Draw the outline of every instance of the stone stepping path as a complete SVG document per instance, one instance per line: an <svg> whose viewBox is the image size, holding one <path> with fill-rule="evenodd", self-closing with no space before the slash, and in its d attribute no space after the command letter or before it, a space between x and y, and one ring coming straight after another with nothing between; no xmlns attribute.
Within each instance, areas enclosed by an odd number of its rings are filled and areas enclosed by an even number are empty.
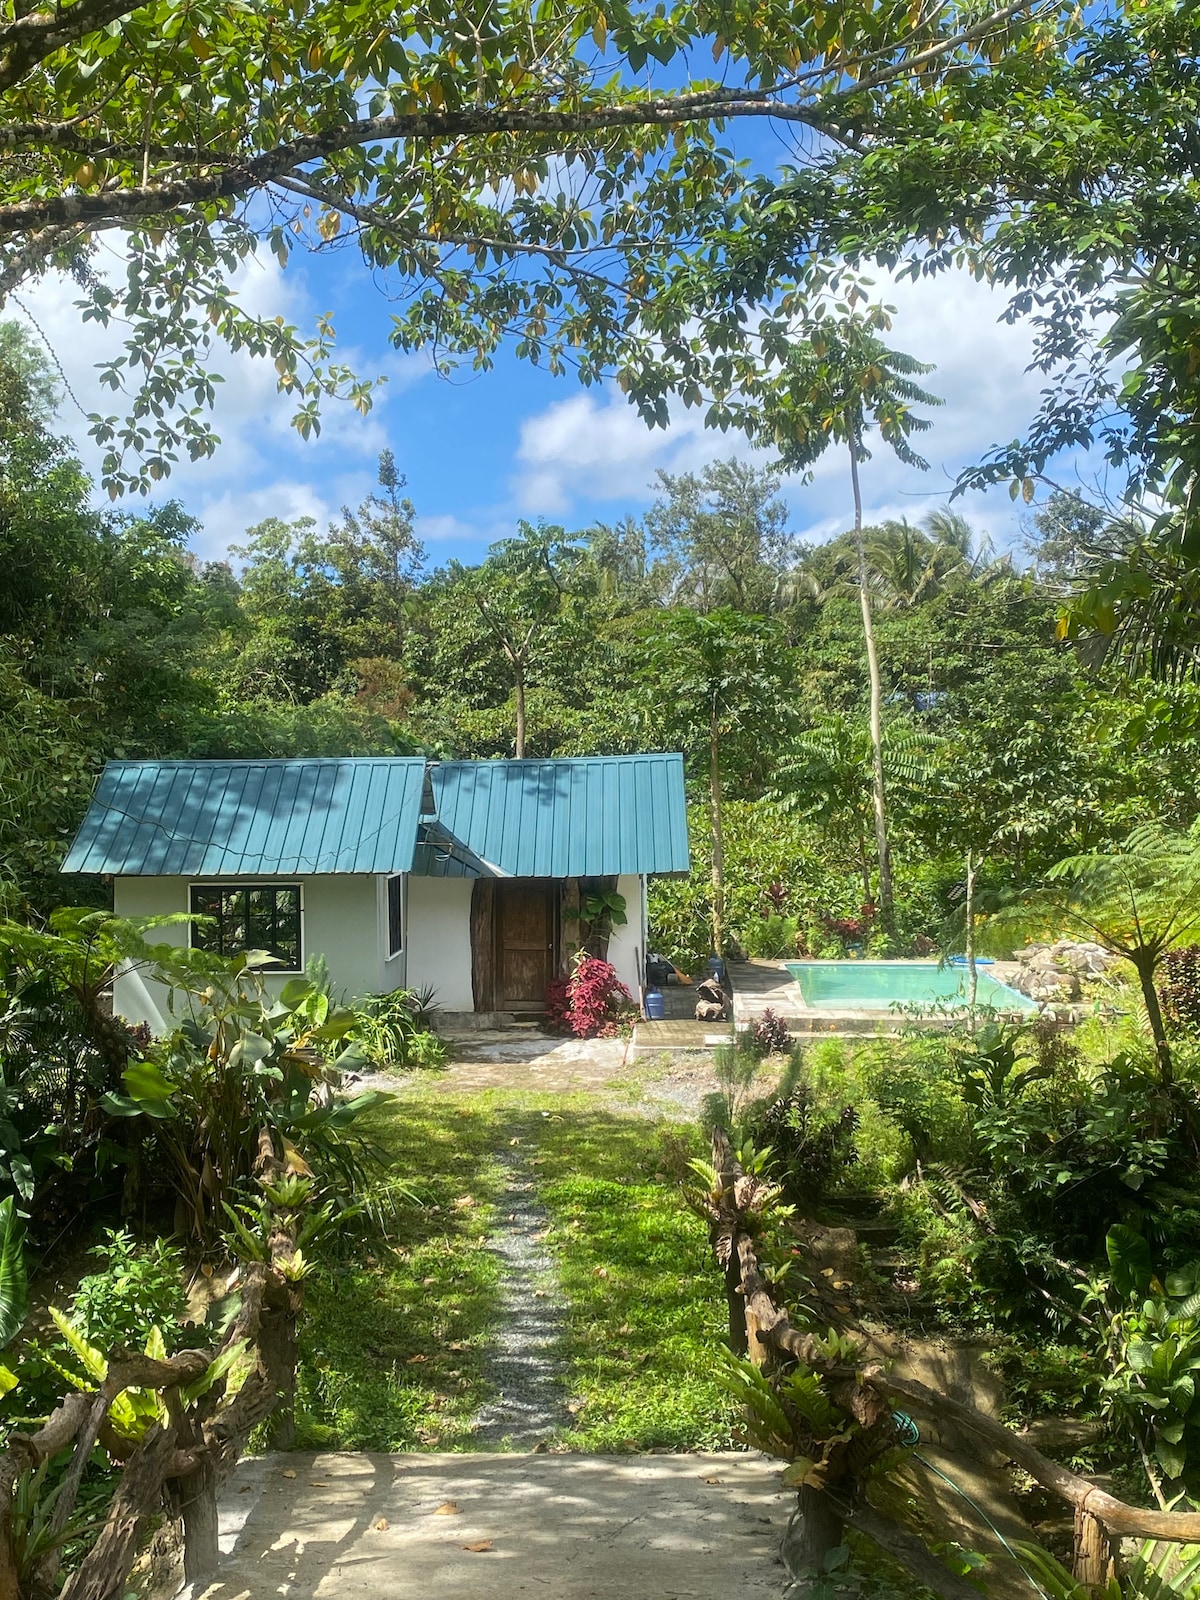
<svg viewBox="0 0 1200 1600"><path fill-rule="evenodd" d="M609 1456L492 1453L408 1455L290 1453L246 1461L232 1477L222 1504L223 1564L217 1582L190 1590L190 1600L466 1600L517 1600L526 1596L557 1600L779 1600L787 1583L777 1552L795 1496L780 1488L780 1464L748 1454Z"/></svg>
<svg viewBox="0 0 1200 1600"><path fill-rule="evenodd" d="M552 1219L538 1198L527 1160L534 1145L517 1140L499 1156L506 1173L505 1187L498 1204L496 1226L488 1246L500 1263L500 1316L486 1358L486 1374L495 1394L474 1421L475 1440L482 1446L528 1447L552 1435L557 1428L568 1423L558 1350L562 1329L563 1302L557 1288L555 1263L543 1241Z"/></svg>

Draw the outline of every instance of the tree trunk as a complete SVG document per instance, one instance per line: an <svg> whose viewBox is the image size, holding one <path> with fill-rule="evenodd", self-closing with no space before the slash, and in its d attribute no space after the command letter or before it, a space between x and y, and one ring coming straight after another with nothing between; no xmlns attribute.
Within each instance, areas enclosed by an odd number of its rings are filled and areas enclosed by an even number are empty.
<svg viewBox="0 0 1200 1600"><path fill-rule="evenodd" d="M858 440L855 436L850 443L851 475L854 504L854 530L862 617L870 686L870 726L873 778L872 789L876 842L879 866L880 916L885 932L894 933L894 899L887 822L882 747L882 693L869 589L868 571L862 523L862 504L858 470Z"/></svg>
<svg viewBox="0 0 1200 1600"><path fill-rule="evenodd" d="M860 823L857 829L858 861L863 890L863 906L874 905L874 899L865 833Z"/></svg>
<svg viewBox="0 0 1200 1600"><path fill-rule="evenodd" d="M524 663L519 661L515 663L515 698L516 722L515 759L520 760L525 758L526 738L526 713Z"/></svg>
<svg viewBox="0 0 1200 1600"><path fill-rule="evenodd" d="M1160 1080L1164 1088L1173 1084L1173 1063L1155 983L1156 958L1148 950L1141 950L1132 955L1131 960L1138 974L1155 1048Z"/></svg>
<svg viewBox="0 0 1200 1600"><path fill-rule="evenodd" d="M736 1356L743 1357L748 1354L749 1344L746 1322L746 1304L742 1289L740 1262L735 1249L726 1264L724 1271L728 1318L728 1335L731 1352Z"/></svg>
<svg viewBox="0 0 1200 1600"><path fill-rule="evenodd" d="M975 1033L978 990L978 972L976 960L974 936L974 905L975 863L972 853L968 850L966 859L965 948L968 972L968 1029L971 1034Z"/></svg>
<svg viewBox="0 0 1200 1600"><path fill-rule="evenodd" d="M720 766L720 739L718 715L714 704L710 720L710 805L711 851L712 920L713 951L717 956L724 955L724 860Z"/></svg>

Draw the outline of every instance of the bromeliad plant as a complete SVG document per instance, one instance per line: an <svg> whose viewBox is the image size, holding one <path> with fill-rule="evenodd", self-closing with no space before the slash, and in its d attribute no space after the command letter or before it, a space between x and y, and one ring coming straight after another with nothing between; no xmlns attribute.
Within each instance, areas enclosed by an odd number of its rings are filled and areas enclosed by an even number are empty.
<svg viewBox="0 0 1200 1600"><path fill-rule="evenodd" d="M349 1035L369 1063L383 1069L404 1069L414 1067L436 1067L443 1064L447 1056L447 1047L431 1026L433 992L396 989L389 993L369 997L355 1006L356 1022Z"/></svg>

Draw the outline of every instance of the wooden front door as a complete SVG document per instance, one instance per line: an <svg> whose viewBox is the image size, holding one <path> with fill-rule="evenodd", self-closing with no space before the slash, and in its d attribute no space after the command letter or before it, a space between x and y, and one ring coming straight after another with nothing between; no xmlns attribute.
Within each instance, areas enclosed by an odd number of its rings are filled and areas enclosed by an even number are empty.
<svg viewBox="0 0 1200 1600"><path fill-rule="evenodd" d="M557 971L557 896L555 886L541 883L500 880L494 885L495 975L495 1008L504 1011L544 1011L546 987Z"/></svg>

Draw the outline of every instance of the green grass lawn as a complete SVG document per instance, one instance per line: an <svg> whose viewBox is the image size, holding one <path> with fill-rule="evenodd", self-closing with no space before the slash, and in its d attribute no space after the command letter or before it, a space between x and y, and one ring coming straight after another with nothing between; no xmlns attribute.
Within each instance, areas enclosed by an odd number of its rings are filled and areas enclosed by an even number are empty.
<svg viewBox="0 0 1200 1600"><path fill-rule="evenodd" d="M698 1140L694 1134L601 1110L587 1096L449 1095L415 1086L372 1115L371 1135L384 1150L391 1174L413 1187L424 1203L398 1202L383 1234L347 1254L348 1264L313 1279L302 1331L297 1436L301 1445L398 1450L471 1448L469 1422L487 1395L482 1356L498 1310L497 1264L485 1248L502 1179L495 1155L516 1141L552 1223L546 1244L557 1260L566 1309L563 1345L564 1393L575 1423L557 1442L571 1449L714 1448L730 1443L731 1405L709 1374L725 1318L720 1279L711 1264L704 1227L681 1203L677 1173Z"/></svg>
<svg viewBox="0 0 1200 1600"><path fill-rule="evenodd" d="M301 1327L296 1440L301 1447L391 1450L460 1448L469 1443L468 1424L485 1397L480 1349L496 1314L497 1267L485 1247L499 1175L491 1156L497 1139L494 1118L468 1104L428 1103L414 1097L389 1101L372 1115L368 1132L383 1152L387 1168L375 1188L386 1209L384 1228L346 1252L347 1261L311 1281ZM392 1176L414 1188L422 1204L399 1199L386 1205Z"/></svg>

